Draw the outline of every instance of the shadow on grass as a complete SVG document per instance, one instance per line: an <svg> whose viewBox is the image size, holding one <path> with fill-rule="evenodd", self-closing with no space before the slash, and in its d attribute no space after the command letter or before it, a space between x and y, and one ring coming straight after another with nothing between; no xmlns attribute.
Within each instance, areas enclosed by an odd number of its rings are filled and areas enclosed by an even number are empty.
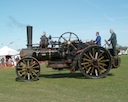
<svg viewBox="0 0 128 102"><path fill-rule="evenodd" d="M78 78L85 79L84 75L81 73L60 73L56 74L42 74L38 77L42 78L40 77L49 78Z"/></svg>
<svg viewBox="0 0 128 102"><path fill-rule="evenodd" d="M49 78L73 78L84 79L88 79L90 78L86 78L82 73L60 73L56 74L42 74L38 77L42 78L40 77ZM114 74L110 73L109 72L107 76L114 76ZM107 77L102 77L105 78ZM100 79L99 77L98 79Z"/></svg>
<svg viewBox="0 0 128 102"><path fill-rule="evenodd" d="M16 76L15 81L20 82L29 82L38 81L39 79L38 78L33 80L21 80L18 76L17 78Z"/></svg>
<svg viewBox="0 0 128 102"><path fill-rule="evenodd" d="M114 74L110 73L109 72L107 76L114 76Z"/></svg>
<svg viewBox="0 0 128 102"><path fill-rule="evenodd" d="M40 74L39 79L33 80L26 80L28 81L21 80L17 77L15 80L15 81L20 82L28 82L37 81L41 78L73 78L84 79L88 79L90 78L86 78L82 73L60 73L56 74ZM114 74L110 73L109 72L107 76L114 76ZM103 78L99 78L97 79L101 79ZM102 77L105 78L107 77Z"/></svg>

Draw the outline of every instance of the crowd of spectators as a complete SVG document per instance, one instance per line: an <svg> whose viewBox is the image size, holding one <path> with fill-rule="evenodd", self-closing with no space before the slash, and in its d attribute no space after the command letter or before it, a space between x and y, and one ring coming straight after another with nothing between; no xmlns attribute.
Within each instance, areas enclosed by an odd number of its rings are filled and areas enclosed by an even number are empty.
<svg viewBox="0 0 128 102"><path fill-rule="evenodd" d="M6 56L4 57L0 57L0 68L8 67L12 67L16 66L16 65L20 58L17 56Z"/></svg>

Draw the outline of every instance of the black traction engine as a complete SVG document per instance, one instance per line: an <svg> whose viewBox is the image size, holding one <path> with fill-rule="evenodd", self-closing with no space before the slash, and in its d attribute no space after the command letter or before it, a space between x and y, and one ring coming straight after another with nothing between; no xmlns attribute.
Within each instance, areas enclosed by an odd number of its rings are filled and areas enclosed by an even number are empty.
<svg viewBox="0 0 128 102"><path fill-rule="evenodd" d="M40 61L46 61L47 63L47 67L51 67L54 69L61 70L65 68L69 69L72 73L75 73L76 70L80 70L83 75L87 78L102 78L106 76L109 72L111 68L115 68L119 67L120 63L120 58L117 56L112 56L111 49L107 49L101 46L96 45L94 42L83 42L80 40L79 39L77 35L71 32L69 32L63 33L59 38L58 36L58 41L54 41L53 39L57 37L51 37L50 35L48 39L44 34L40 39L40 44L32 44L32 26L27 26L27 48L25 48L20 51L20 55L21 59L19 61L16 66L16 73L19 79L25 81L30 81L37 80L40 75Z"/></svg>

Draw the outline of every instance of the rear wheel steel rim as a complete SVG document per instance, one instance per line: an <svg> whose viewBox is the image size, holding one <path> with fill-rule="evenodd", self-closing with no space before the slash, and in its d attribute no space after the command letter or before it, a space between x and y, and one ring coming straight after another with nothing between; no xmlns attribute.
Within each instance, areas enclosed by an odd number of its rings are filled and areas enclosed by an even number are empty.
<svg viewBox="0 0 128 102"><path fill-rule="evenodd" d="M81 71L84 75L85 76L88 78L98 78L105 77L111 68L111 57L109 53L105 48L98 46L91 46L86 48L85 49L82 53L81 53L79 61L79 67Z"/></svg>

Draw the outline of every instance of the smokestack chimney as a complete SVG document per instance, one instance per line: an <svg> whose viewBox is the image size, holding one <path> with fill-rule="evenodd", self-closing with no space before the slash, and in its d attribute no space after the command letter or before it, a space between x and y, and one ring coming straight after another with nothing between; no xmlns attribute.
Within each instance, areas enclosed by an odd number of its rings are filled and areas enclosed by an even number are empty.
<svg viewBox="0 0 128 102"><path fill-rule="evenodd" d="M27 26L27 47L28 49L32 49L32 26Z"/></svg>

